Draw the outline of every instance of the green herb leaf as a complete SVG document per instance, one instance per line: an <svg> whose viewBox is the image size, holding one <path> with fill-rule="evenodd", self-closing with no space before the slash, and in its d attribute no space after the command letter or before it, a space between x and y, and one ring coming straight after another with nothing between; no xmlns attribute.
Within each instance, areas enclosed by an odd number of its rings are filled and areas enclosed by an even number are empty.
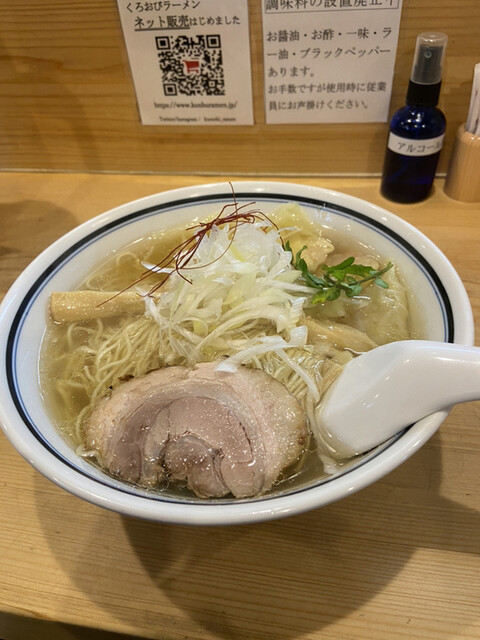
<svg viewBox="0 0 480 640"><path fill-rule="evenodd" d="M292 253L292 266L301 272L301 276L307 285L317 290L313 295L311 300L312 304L324 303L338 299L343 291L349 299L361 295L365 284L371 282L380 288L387 289L389 285L380 277L394 266L390 261L383 269L376 269L372 267L355 263L354 257L350 257L335 265L322 264L321 268L324 273L323 278L309 271L308 266L302 255L303 251L308 247L305 246L294 255L288 240L284 245L285 250Z"/></svg>

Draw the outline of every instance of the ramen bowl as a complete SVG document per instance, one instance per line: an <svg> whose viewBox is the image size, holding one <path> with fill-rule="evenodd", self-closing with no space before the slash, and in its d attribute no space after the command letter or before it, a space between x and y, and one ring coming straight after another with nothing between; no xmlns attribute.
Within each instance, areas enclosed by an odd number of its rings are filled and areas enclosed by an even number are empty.
<svg viewBox="0 0 480 640"><path fill-rule="evenodd" d="M96 505L127 515L167 523L213 525L249 523L287 516L318 508L348 496L383 477L417 451L438 429L448 412L437 412L405 428L396 436L367 454L351 461L330 475L309 479L299 485L281 485L267 494L251 498L200 499L193 496L150 491L123 483L79 456L55 426L43 399L39 383L39 355L49 315L49 297L52 292L74 290L100 260L128 244L157 230L210 215L232 201L232 189L228 183L185 188L153 195L115 208L81 225L55 242L33 261L14 283L0 307L0 352L3 372L0 388L0 421L6 436L21 455L42 474L69 492ZM410 284L415 296L413 312L418 315L422 330L419 338L470 345L474 340L472 311L462 282L445 255L420 231L388 211L356 198L320 188L286 183L253 181L233 183L237 203L256 202L255 206L267 214L282 203L299 203L309 217L321 225L350 235L392 261Z"/></svg>

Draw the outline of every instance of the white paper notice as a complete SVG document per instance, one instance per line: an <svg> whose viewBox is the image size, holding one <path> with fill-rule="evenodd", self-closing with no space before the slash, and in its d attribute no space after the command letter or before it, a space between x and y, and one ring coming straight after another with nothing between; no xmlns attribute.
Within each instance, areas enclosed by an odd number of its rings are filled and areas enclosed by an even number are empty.
<svg viewBox="0 0 480 640"><path fill-rule="evenodd" d="M264 67L265 79L265 106L267 123L317 123L386 122L388 114L402 5L402 0L263 0Z"/></svg>
<svg viewBox="0 0 480 640"><path fill-rule="evenodd" d="M253 114L249 41L248 0L187 0L151 1L117 0L142 123L146 125L236 125L253 124Z"/></svg>

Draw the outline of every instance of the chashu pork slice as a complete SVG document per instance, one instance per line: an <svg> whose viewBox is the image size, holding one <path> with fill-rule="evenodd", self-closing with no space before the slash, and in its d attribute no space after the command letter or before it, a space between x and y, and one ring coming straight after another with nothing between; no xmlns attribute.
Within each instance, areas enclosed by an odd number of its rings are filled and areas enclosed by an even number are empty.
<svg viewBox="0 0 480 640"><path fill-rule="evenodd" d="M241 367L235 372L216 371L214 363L203 363L192 369L176 366L157 370L124 383L97 404L85 426L86 447L99 450L108 471L121 479L147 487L156 487L165 480L185 482L199 497L220 497L230 493L239 498L261 494L270 489L282 471L297 459L305 447L307 428L304 411L294 396L280 383L263 371Z"/></svg>

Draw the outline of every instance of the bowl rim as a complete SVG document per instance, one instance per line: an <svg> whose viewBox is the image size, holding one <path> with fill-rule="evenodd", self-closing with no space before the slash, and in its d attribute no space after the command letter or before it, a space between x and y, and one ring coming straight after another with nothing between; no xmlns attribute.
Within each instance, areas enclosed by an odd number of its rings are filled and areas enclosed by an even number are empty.
<svg viewBox="0 0 480 640"><path fill-rule="evenodd" d="M419 449L436 431L447 415L448 411L437 412L419 421L400 434L390 446L376 455L374 464L370 461L328 482L303 489L300 498L298 492L269 496L260 500L216 503L176 502L148 498L120 492L112 486L102 486L56 459L26 427L13 402L9 387L2 383L0 387L0 424L7 437L20 454L39 472L71 493L92 503L123 514L149 520L180 524L215 525L252 523L295 514L326 505L368 486L394 469ZM428 261L436 275L438 268L448 280L449 296L455 321L455 342L472 345L474 341L474 325L472 309L463 283L449 260L431 240L412 225L395 214L379 206L356 197L316 186L290 182L257 180L249 181L218 182L178 188L136 199L113 208L82 223L61 237L39 254L19 276L8 291L0 307L0 351L2 359L2 370L6 373L11 324L19 309L34 289L32 282L39 273L51 268L61 255L90 234L96 234L140 211L181 201L191 204L210 198L222 197L231 201L232 193L230 185L237 197L242 198L248 195L265 196L298 197L300 202L313 201L351 210L383 225L409 243L413 242L428 254Z"/></svg>

